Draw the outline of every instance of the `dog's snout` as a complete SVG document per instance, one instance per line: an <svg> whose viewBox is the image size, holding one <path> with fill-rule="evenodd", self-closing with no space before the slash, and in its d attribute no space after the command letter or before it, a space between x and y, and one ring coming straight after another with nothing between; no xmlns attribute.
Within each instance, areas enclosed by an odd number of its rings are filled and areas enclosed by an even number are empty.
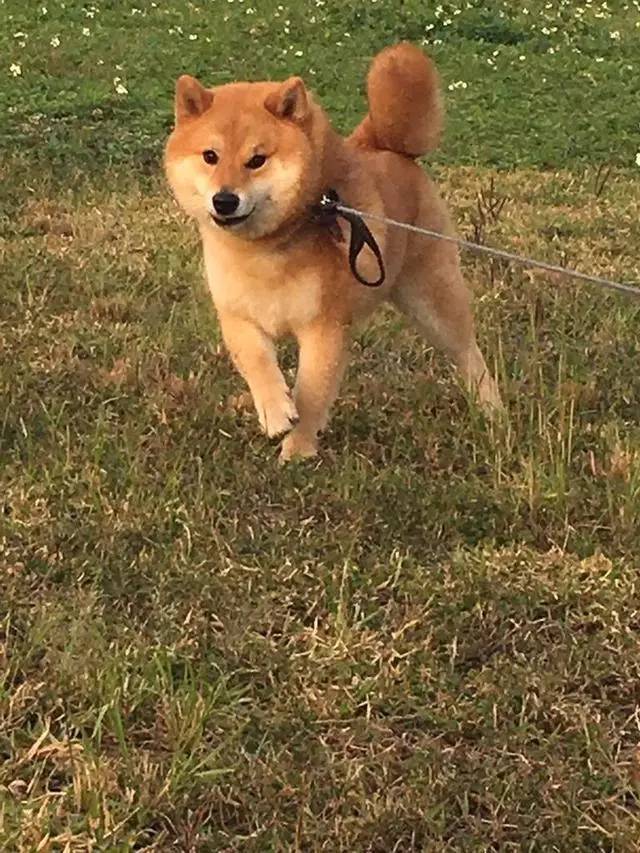
<svg viewBox="0 0 640 853"><path fill-rule="evenodd" d="M239 196L236 194L227 190L221 190L214 195L212 201L216 213L222 216L228 216L234 213L238 208L240 201Z"/></svg>

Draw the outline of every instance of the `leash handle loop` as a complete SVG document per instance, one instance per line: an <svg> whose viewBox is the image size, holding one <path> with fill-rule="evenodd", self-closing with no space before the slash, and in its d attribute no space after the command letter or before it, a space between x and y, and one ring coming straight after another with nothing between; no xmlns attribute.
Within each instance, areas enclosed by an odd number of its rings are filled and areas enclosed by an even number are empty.
<svg viewBox="0 0 640 853"><path fill-rule="evenodd" d="M339 194L334 189L328 189L323 195L318 206L319 215L317 221L329 224L339 216L349 223L350 227L349 260L350 269L358 282L369 287L378 287L384 282L386 275L382 253L374 236L362 217L357 213L341 208ZM357 265L358 257L365 245L373 252L378 264L379 274L377 279L371 280L364 278L358 270Z"/></svg>

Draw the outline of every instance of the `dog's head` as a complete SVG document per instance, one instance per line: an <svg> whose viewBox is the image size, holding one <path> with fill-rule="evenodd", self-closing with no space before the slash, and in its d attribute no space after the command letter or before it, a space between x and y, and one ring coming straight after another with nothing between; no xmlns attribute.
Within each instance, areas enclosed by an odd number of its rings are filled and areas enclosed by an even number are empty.
<svg viewBox="0 0 640 853"><path fill-rule="evenodd" d="M312 202L319 192L320 154L317 150L319 125L322 120L322 113L314 104L301 79L294 77L282 83L232 83L212 90L204 88L195 78L185 75L177 81L175 105L176 124L167 144L165 159L166 172L175 196L186 212L200 223L248 239L257 239L273 233L298 215Z"/></svg>

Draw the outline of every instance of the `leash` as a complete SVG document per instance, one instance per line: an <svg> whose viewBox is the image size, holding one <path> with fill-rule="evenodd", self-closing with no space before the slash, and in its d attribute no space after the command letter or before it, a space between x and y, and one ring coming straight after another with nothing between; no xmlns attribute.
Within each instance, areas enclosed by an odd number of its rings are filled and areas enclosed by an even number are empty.
<svg viewBox="0 0 640 853"><path fill-rule="evenodd" d="M342 236L337 223L338 215L350 224L349 264L353 275L362 284L369 287L378 287L384 282L386 274L381 251L373 235L363 219L364 214L358 211L342 205L338 193L332 189L327 189L319 202L312 210L312 219L319 224L327 226L335 239L342 242ZM366 244L371 249L377 260L379 273L378 278L374 280L365 279L359 272L357 268L357 258Z"/></svg>
<svg viewBox="0 0 640 853"><path fill-rule="evenodd" d="M599 286L603 288L625 293L636 298L640 298L640 287L597 276L592 276L570 268L537 260L532 258L493 248L429 229L416 226L373 213L363 211L344 205L335 190L331 189L324 193L319 203L314 209L315 221L335 229L340 236L336 218L340 216L350 223L351 229L349 252L349 264L355 278L364 285L374 287L381 285L385 278L385 269L380 249L364 219L369 219L425 236L449 242L467 250L497 258L521 265L572 278ZM365 244L372 250L378 262L380 275L375 281L366 280L357 271L357 258Z"/></svg>

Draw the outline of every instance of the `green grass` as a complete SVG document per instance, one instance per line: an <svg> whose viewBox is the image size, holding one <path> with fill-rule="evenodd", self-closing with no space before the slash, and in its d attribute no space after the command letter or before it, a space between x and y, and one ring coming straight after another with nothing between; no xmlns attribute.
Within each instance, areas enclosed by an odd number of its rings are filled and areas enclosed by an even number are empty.
<svg viewBox="0 0 640 853"><path fill-rule="evenodd" d="M448 365L390 313L382 313L357 339L353 364L317 462L278 468L276 447L259 434L254 416L235 409L241 386L222 350L202 276L196 234L178 213L159 175L158 157L170 119L173 78L187 70L208 81L303 72L344 129L362 110L362 77L372 51L398 37L429 38L447 84L468 83L448 93L450 119L446 144L431 165L466 236L479 229L485 241L629 281L640 280L640 219L637 55L640 47L637 5L590 5L529 3L529 16L494 2L424 9L424 3L294 4L278 13L276 4L170 2L90 5L30 4L0 1L0 107L9 106L0 135L0 849L10 851L289 851L636 851L640 834L640 424L640 316L637 302L468 257L464 268L476 291L479 337L503 389L510 419L503 425L486 424L466 400ZM497 222L478 212L480 191L509 198ZM613 168L601 192L597 172L603 162ZM115 94L116 75L129 94Z"/></svg>
<svg viewBox="0 0 640 853"><path fill-rule="evenodd" d="M350 128L363 108L363 78L373 52L397 39L425 41L441 69L446 85L467 82L467 87L452 90L449 106L449 134L439 158L445 162L470 165L566 167L605 161L632 168L638 141L640 14L638 0L632 2L588 3L563 2L550 4L534 0L525 14L509 2L470 0L466 3L427 4L422 0L383 0L350 4L329 0L323 3L231 2L140 2L137 7L113 0L90 4L4 0L0 5L2 74L9 74L9 65L18 64L23 72L0 87L0 108L5 115L0 133L0 150L13 150L17 142L28 147L39 168L52 166L67 173L81 159L83 172L100 172L107 164L134 165L136 170L154 172L164 136L170 124L173 80L187 70L209 83L302 73L331 109L339 127ZM128 96L116 94L115 78L128 89Z"/></svg>

